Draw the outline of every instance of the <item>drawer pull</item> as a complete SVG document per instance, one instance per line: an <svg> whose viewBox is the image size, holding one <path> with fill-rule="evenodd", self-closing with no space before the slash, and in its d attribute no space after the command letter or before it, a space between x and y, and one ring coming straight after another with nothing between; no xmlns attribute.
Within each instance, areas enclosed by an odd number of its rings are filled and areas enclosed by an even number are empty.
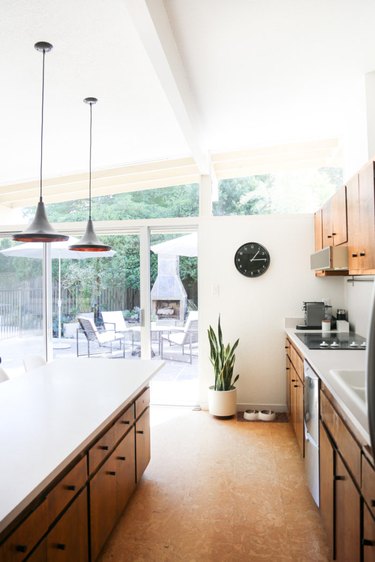
<svg viewBox="0 0 375 562"><path fill-rule="evenodd" d="M139 434L144 434L144 431L142 430L137 430L136 433Z"/></svg>
<svg viewBox="0 0 375 562"><path fill-rule="evenodd" d="M64 550L66 549L66 545L62 543L57 543L56 546L57 549L60 550Z"/></svg>
<svg viewBox="0 0 375 562"><path fill-rule="evenodd" d="M366 255L365 252L360 252L359 256L360 255L362 257L364 257Z"/></svg>
<svg viewBox="0 0 375 562"><path fill-rule="evenodd" d="M114 471L107 471L107 475L115 476L116 474L116 472Z"/></svg>
<svg viewBox="0 0 375 562"><path fill-rule="evenodd" d="M120 424L121 423L122 424L129 425L130 423L130 421L128 420L121 420Z"/></svg>
<svg viewBox="0 0 375 562"><path fill-rule="evenodd" d="M122 461L126 461L126 457L124 456L118 456L117 459Z"/></svg>
<svg viewBox="0 0 375 562"><path fill-rule="evenodd" d="M66 485L65 489L70 491L74 491L76 490L76 486L74 485Z"/></svg>
<svg viewBox="0 0 375 562"><path fill-rule="evenodd" d="M364 539L362 541L362 545L365 546L375 546L375 542L374 540Z"/></svg>
<svg viewBox="0 0 375 562"><path fill-rule="evenodd" d="M329 239L332 238L332 235L327 235L328 240Z"/></svg>
<svg viewBox="0 0 375 562"><path fill-rule="evenodd" d="M290 367L286 367L286 370L290 370Z"/></svg>
<svg viewBox="0 0 375 562"><path fill-rule="evenodd" d="M109 450L109 446L105 445L101 445L100 444L99 449L104 450Z"/></svg>
<svg viewBox="0 0 375 562"><path fill-rule="evenodd" d="M18 553L19 552L25 553L27 550L27 546L25 545L16 545L15 549Z"/></svg>
<svg viewBox="0 0 375 562"><path fill-rule="evenodd" d="M338 481L342 481L346 480L345 476L339 475L335 475L334 478L334 480Z"/></svg>
<svg viewBox="0 0 375 562"><path fill-rule="evenodd" d="M356 257L359 255L356 253L352 253L352 257Z"/></svg>
<svg viewBox="0 0 375 562"><path fill-rule="evenodd" d="M293 384L294 388L298 388L299 385L294 385Z"/></svg>
<svg viewBox="0 0 375 562"><path fill-rule="evenodd" d="M371 507L375 507L375 500L371 500L370 505L371 503Z"/></svg>
<svg viewBox="0 0 375 562"><path fill-rule="evenodd" d="M291 379L291 382L296 382L296 379Z"/></svg>

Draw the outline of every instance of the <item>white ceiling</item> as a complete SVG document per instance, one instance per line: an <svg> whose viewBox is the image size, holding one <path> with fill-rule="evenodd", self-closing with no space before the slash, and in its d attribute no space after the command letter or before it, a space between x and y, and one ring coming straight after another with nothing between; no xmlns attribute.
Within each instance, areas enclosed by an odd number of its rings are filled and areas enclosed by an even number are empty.
<svg viewBox="0 0 375 562"><path fill-rule="evenodd" d="M136 163L193 156L202 172L205 167L204 157L210 153L250 149L291 142L342 137L349 121L364 104L364 74L375 70L375 0L148 0L0 0L0 75L2 79L0 113L0 185L37 178L39 171L40 86L42 55L33 49L35 41L50 41L55 47L46 57L45 154L45 178L87 171L89 109L82 99L91 95L100 99L94 110L93 168L100 169Z"/></svg>

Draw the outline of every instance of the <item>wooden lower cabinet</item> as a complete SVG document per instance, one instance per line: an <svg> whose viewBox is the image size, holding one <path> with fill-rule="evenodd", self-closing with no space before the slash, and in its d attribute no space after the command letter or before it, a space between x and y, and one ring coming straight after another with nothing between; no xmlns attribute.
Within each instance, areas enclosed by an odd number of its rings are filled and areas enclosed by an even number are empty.
<svg viewBox="0 0 375 562"><path fill-rule="evenodd" d="M131 494L135 487L135 461L134 438L134 429L133 427L94 476L90 482L90 522L91 554L92 560L96 559L113 529L119 516L124 509Z"/></svg>
<svg viewBox="0 0 375 562"><path fill-rule="evenodd" d="M363 538L362 542L363 552L363 562L375 562L375 521L366 505L367 504L363 504Z"/></svg>
<svg viewBox="0 0 375 562"><path fill-rule="evenodd" d="M136 460L136 477L138 483L141 478L144 471L149 463L151 454L150 447L150 421L149 408L147 408L141 416L136 422L136 449L137 453Z"/></svg>
<svg viewBox="0 0 375 562"><path fill-rule="evenodd" d="M300 449L302 456L304 455L304 429L303 410L304 396L303 373L303 360L297 353L292 343L287 340L286 350L287 349L286 369L287 377L287 398L289 419L295 433L298 445Z"/></svg>
<svg viewBox="0 0 375 562"><path fill-rule="evenodd" d="M361 519L360 514L360 495L350 475L338 454L336 454L335 483L335 559L339 562L360 562L361 558L361 534L360 523Z"/></svg>
<svg viewBox="0 0 375 562"><path fill-rule="evenodd" d="M322 422L320 422L319 440L320 442L320 454L319 458L320 464L320 502L319 509L326 532L329 546L331 559L334 559L334 460L335 452L332 444Z"/></svg>
<svg viewBox="0 0 375 562"><path fill-rule="evenodd" d="M87 499L87 489L85 488L78 496L34 552L27 560L31 562L88 562L88 532Z"/></svg>

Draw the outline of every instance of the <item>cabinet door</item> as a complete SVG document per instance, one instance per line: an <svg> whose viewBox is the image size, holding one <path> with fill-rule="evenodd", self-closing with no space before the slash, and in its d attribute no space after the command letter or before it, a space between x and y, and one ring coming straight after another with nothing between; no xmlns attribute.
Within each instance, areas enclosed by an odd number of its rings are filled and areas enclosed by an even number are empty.
<svg viewBox="0 0 375 562"><path fill-rule="evenodd" d="M86 487L76 498L66 512L47 536L47 562L88 562L88 533L87 496Z"/></svg>
<svg viewBox="0 0 375 562"><path fill-rule="evenodd" d="M347 208L346 187L342 186L334 195L332 198L332 229L333 245L337 246L346 243L348 238L347 225Z"/></svg>
<svg viewBox="0 0 375 562"><path fill-rule="evenodd" d="M297 440L298 445L300 449L302 456L304 456L304 419L303 414L304 394L304 390L303 383L297 375L297 381L295 384L296 397L295 398L295 405L296 409L295 416L295 432Z"/></svg>
<svg viewBox="0 0 375 562"><path fill-rule="evenodd" d="M363 530L363 538L362 542L363 548L363 562L375 562L375 522L370 513L365 503L364 508L363 515L364 519Z"/></svg>
<svg viewBox="0 0 375 562"><path fill-rule="evenodd" d="M333 229L333 220L332 201L332 197L323 205L322 210L322 237L323 247L332 246L334 245L334 240L332 235Z"/></svg>
<svg viewBox="0 0 375 562"><path fill-rule="evenodd" d="M117 508L117 517L121 514L135 488L136 483L135 464L135 437L134 428L132 428L130 432L124 438L114 452L116 464Z"/></svg>
<svg viewBox="0 0 375 562"><path fill-rule="evenodd" d="M143 473L147 466L150 460L150 430L149 411L148 407L136 423L136 468L137 482L139 482L141 478Z"/></svg>
<svg viewBox="0 0 375 562"><path fill-rule="evenodd" d="M335 486L335 549L337 562L360 562L360 496L354 484L339 455L336 453Z"/></svg>
<svg viewBox="0 0 375 562"><path fill-rule="evenodd" d="M375 272L375 231L374 208L374 164L372 161L359 172L359 189L360 201L359 210L360 214L361 234L359 248L359 267L361 271L370 271Z"/></svg>
<svg viewBox="0 0 375 562"><path fill-rule="evenodd" d="M323 240L322 219L322 209L319 209L318 211L314 213L314 225L315 247L315 251L320 251L323 247Z"/></svg>
<svg viewBox="0 0 375 562"><path fill-rule="evenodd" d="M113 454L103 465L92 479L90 483L90 520L91 552L92 560L96 560L105 542L113 528L117 517L116 494L116 464Z"/></svg>
<svg viewBox="0 0 375 562"><path fill-rule="evenodd" d="M291 414L291 401L292 379L292 368L290 360L288 356L286 356L286 387L287 405L287 409L288 417L290 420Z"/></svg>
<svg viewBox="0 0 375 562"><path fill-rule="evenodd" d="M319 455L320 467L320 504L319 509L326 532L330 551L330 557L334 559L334 458L335 452L322 422L320 422L320 431L319 435L320 443Z"/></svg>

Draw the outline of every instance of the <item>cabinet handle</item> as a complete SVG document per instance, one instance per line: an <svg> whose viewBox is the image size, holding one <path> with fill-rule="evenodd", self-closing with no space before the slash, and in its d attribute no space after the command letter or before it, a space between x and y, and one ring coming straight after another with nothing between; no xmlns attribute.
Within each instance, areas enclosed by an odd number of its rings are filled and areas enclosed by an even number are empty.
<svg viewBox="0 0 375 562"><path fill-rule="evenodd" d="M56 546L57 549L60 550L64 550L66 549L66 545L62 543L57 543Z"/></svg>
<svg viewBox="0 0 375 562"><path fill-rule="evenodd" d="M331 235L327 235L327 238L332 238L332 236Z"/></svg>
<svg viewBox="0 0 375 562"><path fill-rule="evenodd" d="M338 234L334 232L333 231L332 236L336 236Z"/></svg>
<svg viewBox="0 0 375 562"><path fill-rule="evenodd" d="M359 256L360 255L362 257L366 256L365 255L365 252L360 252Z"/></svg>
<svg viewBox="0 0 375 562"><path fill-rule="evenodd" d="M107 471L107 475L115 476L116 474L116 472L114 471Z"/></svg>
<svg viewBox="0 0 375 562"><path fill-rule="evenodd" d="M371 503L371 507L375 507L375 500L371 500L370 505Z"/></svg>
<svg viewBox="0 0 375 562"><path fill-rule="evenodd" d="M139 434L144 434L144 431L142 430L137 430L136 433Z"/></svg>
<svg viewBox="0 0 375 562"><path fill-rule="evenodd" d="M342 481L346 480L345 476L337 475L335 475L334 478L334 480L338 481Z"/></svg>
<svg viewBox="0 0 375 562"><path fill-rule="evenodd" d="M352 257L356 257L359 255L356 253L352 253Z"/></svg>
<svg viewBox="0 0 375 562"><path fill-rule="evenodd" d="M117 459L122 461L126 461L126 457L124 456L118 456Z"/></svg>
<svg viewBox="0 0 375 562"><path fill-rule="evenodd" d="M374 540L364 539L362 541L362 545L365 546L375 546L375 542Z"/></svg>
<svg viewBox="0 0 375 562"><path fill-rule="evenodd" d="M294 388L298 388L300 386L298 385L294 385Z"/></svg>
<svg viewBox="0 0 375 562"><path fill-rule="evenodd" d="M101 445L100 444L99 449L104 450L109 450L109 446L105 445Z"/></svg>
<svg viewBox="0 0 375 562"><path fill-rule="evenodd" d="M74 485L66 485L65 489L70 491L74 491L76 490L76 486Z"/></svg>
<svg viewBox="0 0 375 562"><path fill-rule="evenodd" d="M27 550L27 546L25 545L16 545L15 549L18 553L19 552L25 553Z"/></svg>
<svg viewBox="0 0 375 562"><path fill-rule="evenodd" d="M129 425L130 423L130 421L128 420L121 420L120 424L121 423L122 424Z"/></svg>

